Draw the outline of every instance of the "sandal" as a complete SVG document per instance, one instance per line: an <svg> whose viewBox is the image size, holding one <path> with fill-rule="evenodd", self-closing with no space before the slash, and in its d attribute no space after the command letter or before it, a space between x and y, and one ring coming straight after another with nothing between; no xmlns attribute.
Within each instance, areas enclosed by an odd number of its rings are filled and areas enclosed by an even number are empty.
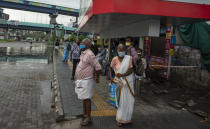
<svg viewBox="0 0 210 129"><path fill-rule="evenodd" d="M91 123L91 120L90 119L86 117L87 118L84 118L81 124L82 126L86 126Z"/></svg>
<svg viewBox="0 0 210 129"><path fill-rule="evenodd" d="M118 127L122 127L122 123L118 122L117 121L117 125Z"/></svg>

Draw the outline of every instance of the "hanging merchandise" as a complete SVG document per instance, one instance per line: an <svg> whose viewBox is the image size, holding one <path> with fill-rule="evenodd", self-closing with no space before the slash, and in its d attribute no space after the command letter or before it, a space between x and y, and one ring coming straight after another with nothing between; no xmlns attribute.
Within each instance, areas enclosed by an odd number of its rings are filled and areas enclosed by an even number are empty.
<svg viewBox="0 0 210 129"><path fill-rule="evenodd" d="M146 57L147 61L148 61L150 54L150 42L149 37L145 37L145 47Z"/></svg>
<svg viewBox="0 0 210 129"><path fill-rule="evenodd" d="M165 78L168 78L170 73L170 66L171 62L170 64L171 60L171 57L170 57L173 52L174 51L170 50L171 38L173 27L171 25L167 25L166 34L166 38L165 53L165 61L168 65L168 69L164 71L164 72L163 74Z"/></svg>
<svg viewBox="0 0 210 129"><path fill-rule="evenodd" d="M174 55L174 49L170 49L169 52L170 57L171 56Z"/></svg>
<svg viewBox="0 0 210 129"><path fill-rule="evenodd" d="M172 34L170 44L175 45L176 45L176 37L177 36L173 35Z"/></svg>

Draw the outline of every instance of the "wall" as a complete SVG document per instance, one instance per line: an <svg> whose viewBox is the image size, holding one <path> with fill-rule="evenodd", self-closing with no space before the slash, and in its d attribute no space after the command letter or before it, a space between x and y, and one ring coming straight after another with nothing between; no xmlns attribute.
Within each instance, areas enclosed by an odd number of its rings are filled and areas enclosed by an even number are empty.
<svg viewBox="0 0 210 129"><path fill-rule="evenodd" d="M160 20L144 20L146 21L136 22L135 22L131 24L125 24L120 26L118 25L119 23L117 22L114 24L109 25L109 29L103 30L100 34L101 37L106 38L120 38L130 36L134 37L145 36L150 36L157 37L159 36L160 28Z"/></svg>

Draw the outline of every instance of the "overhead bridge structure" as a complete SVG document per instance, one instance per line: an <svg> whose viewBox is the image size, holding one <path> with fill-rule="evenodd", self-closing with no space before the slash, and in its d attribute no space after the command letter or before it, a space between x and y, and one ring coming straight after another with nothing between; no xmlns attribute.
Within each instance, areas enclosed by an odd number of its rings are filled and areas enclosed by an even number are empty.
<svg viewBox="0 0 210 129"><path fill-rule="evenodd" d="M53 29L54 29L54 25L50 24L45 24L35 23L27 22L11 21L0 21L0 28L11 29L29 30L38 31L50 32L52 28ZM69 27L63 26L65 31L67 32L65 33L71 33L76 31L76 28ZM62 29L61 27L60 29Z"/></svg>
<svg viewBox="0 0 210 129"><path fill-rule="evenodd" d="M54 5L47 4L24 0L0 0L0 7L4 8L8 8L13 9L22 10L36 12L50 14L56 14L54 13L65 15L77 17L79 16L79 9L77 9L65 7Z"/></svg>

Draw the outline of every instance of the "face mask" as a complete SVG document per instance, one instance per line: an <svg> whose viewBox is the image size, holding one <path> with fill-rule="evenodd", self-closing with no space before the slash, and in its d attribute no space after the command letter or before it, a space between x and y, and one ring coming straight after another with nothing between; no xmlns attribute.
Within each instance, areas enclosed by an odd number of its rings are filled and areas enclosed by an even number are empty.
<svg viewBox="0 0 210 129"><path fill-rule="evenodd" d="M126 53L127 52L118 52L118 56L120 57L124 57Z"/></svg>
<svg viewBox="0 0 210 129"><path fill-rule="evenodd" d="M80 49L85 49L86 47L86 45L85 44L81 44L80 47Z"/></svg>
<svg viewBox="0 0 210 129"><path fill-rule="evenodd" d="M130 46L131 44L131 42L126 42L126 46Z"/></svg>

